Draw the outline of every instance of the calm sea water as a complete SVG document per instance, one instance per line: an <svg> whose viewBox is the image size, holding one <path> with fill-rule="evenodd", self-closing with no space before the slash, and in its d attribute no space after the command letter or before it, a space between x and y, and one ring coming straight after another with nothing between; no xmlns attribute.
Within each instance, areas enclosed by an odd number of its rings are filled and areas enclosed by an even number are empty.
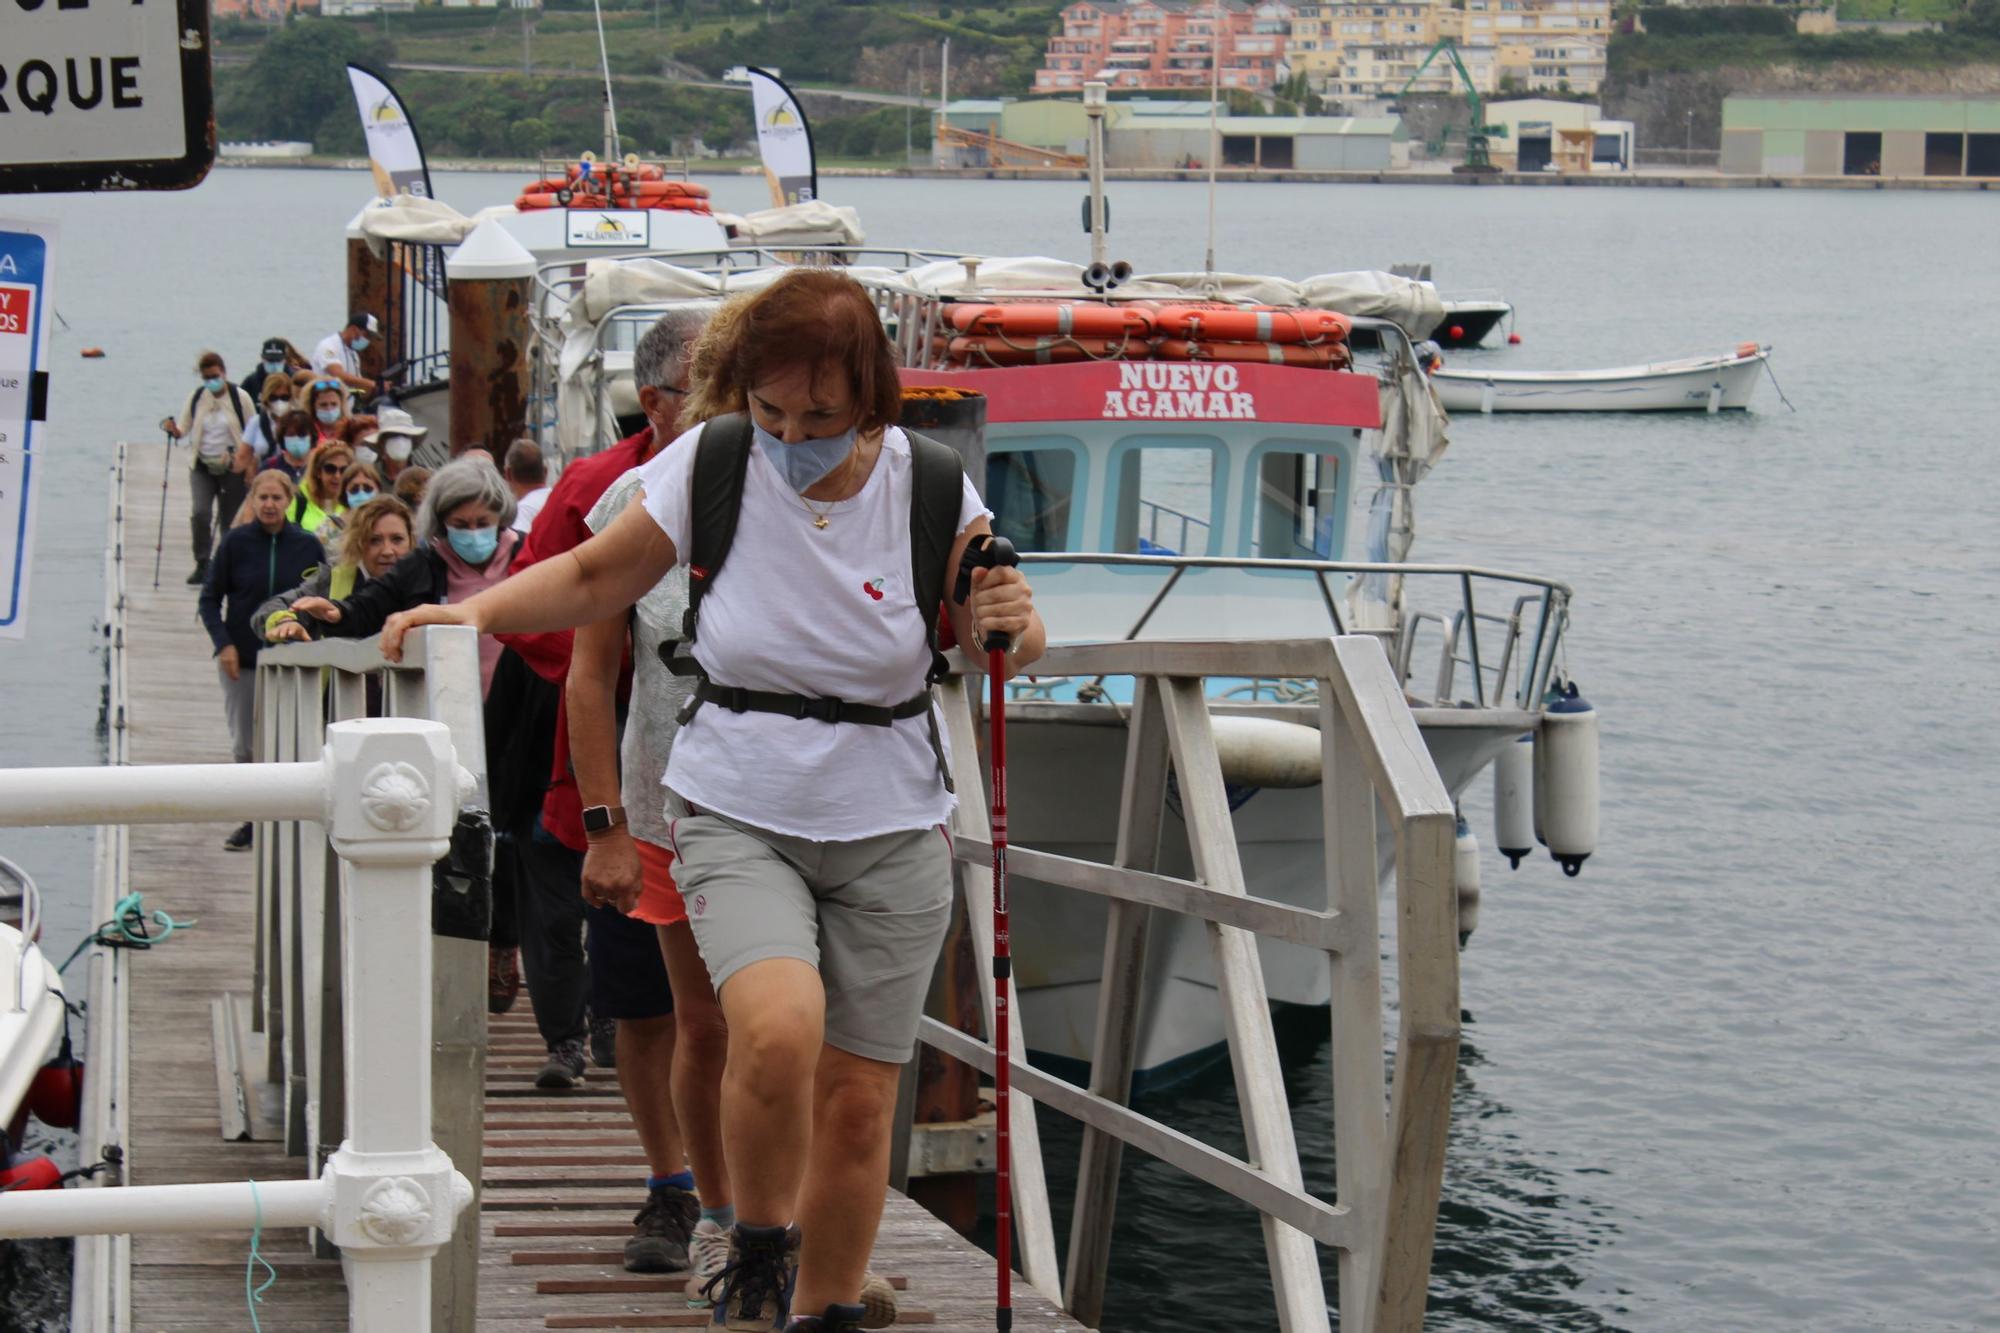
<svg viewBox="0 0 2000 1333"><path fill-rule="evenodd" d="M1765 386L1748 416L1464 419L1444 462L1419 491L1417 559L1476 561L1567 578L1579 592L1568 663L1604 716L1603 848L1574 882L1542 860L1511 874L1488 852L1481 929L1463 958L1467 1027L1433 1297L1433 1327L1449 1329L1960 1329L2000 1327L2000 992L1996 972L1996 626L2000 626L2000 485L1996 465L2000 200L1957 194L1258 185L1222 191L1221 266L1293 275L1428 259L1448 293L1493 289L1517 303L1523 346L1475 355L1526 367L1582 367L1718 351L1750 338L1771 342L1793 414ZM341 230L368 186L358 174L222 171L188 195L10 200L1 211L63 223L48 488L43 494L30 639L0 645L0 764L95 763L104 470L115 438L161 447L153 423L186 395L197 350L218 346L240 376L266 334L316 341L344 314ZM1254 1218L1129 1156L1107 1328L1260 1327L1269 1286ZM830 180L829 197L859 206L874 241L1079 256L1075 185ZM1205 195L1194 184L1117 185L1112 254L1156 270L1200 265ZM53 891L51 945L65 951L87 926L89 840L74 833L8 833L3 844ZM1317 1183L1331 1180L1326 1043L1297 1039L1291 1092ZM1212 1142L1241 1146L1227 1076L1150 1107ZM439 194L466 210L512 196L510 177L440 176ZM186 676L185 706L223 725L211 666L147 663ZM186 519L169 513L163 578L187 574ZM760 182L717 181L721 206L756 207ZM137 544L149 545L157 512L135 495ZM1466 811L1490 844L1485 783ZM1074 1138L1051 1126L1053 1161L1073 1160Z"/></svg>

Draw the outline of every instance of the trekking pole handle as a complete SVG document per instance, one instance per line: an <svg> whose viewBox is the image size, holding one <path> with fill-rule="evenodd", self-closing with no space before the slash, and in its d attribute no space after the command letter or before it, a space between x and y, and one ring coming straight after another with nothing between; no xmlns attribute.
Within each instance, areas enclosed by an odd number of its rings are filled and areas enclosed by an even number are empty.
<svg viewBox="0 0 2000 1333"><path fill-rule="evenodd" d="M1019 555L1010 540L991 534L981 534L969 542L961 562L959 585L955 590L956 600L963 604L970 595L971 571L977 568L1014 568L1019 566ZM1005 633L982 635L982 644L986 651L1004 655L1011 647L1011 636Z"/></svg>

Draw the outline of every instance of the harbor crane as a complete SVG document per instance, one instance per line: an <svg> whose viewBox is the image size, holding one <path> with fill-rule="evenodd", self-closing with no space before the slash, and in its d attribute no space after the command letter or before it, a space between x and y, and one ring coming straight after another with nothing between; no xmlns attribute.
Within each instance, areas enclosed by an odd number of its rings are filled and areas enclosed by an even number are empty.
<svg viewBox="0 0 2000 1333"><path fill-rule="evenodd" d="M1399 101L1406 96L1441 54L1448 59L1464 88L1469 102L1469 119L1464 131L1466 142L1466 160L1452 170L1459 173L1490 173L1497 170L1490 160L1488 144L1491 136L1506 133L1505 127L1485 125L1483 100L1453 41L1446 37L1438 40L1397 95ZM1440 132L1437 142L1439 149L1448 141L1451 127L1447 126Z"/></svg>

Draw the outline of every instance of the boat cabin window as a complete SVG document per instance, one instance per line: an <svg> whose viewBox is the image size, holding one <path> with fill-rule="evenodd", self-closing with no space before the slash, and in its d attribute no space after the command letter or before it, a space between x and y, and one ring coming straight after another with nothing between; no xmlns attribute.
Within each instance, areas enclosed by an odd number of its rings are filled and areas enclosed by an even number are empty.
<svg viewBox="0 0 2000 1333"><path fill-rule="evenodd" d="M1339 499L1339 458L1336 454L1314 452L1312 444L1304 443L1265 446L1253 459L1254 492L1244 529L1249 544L1244 554L1263 559L1333 559L1339 549L1342 510Z"/></svg>
<svg viewBox="0 0 2000 1333"><path fill-rule="evenodd" d="M1168 439L1123 442L1112 451L1109 472L1111 499L1106 548L1118 554L1217 555L1220 509L1226 487L1225 452L1213 445Z"/></svg>
<svg viewBox="0 0 2000 1333"><path fill-rule="evenodd" d="M1072 550L1071 529L1072 504L1078 483L1080 452L1076 447L1053 446L987 452L984 500L993 513L992 528L996 535L1007 538L1019 551L1039 552Z"/></svg>

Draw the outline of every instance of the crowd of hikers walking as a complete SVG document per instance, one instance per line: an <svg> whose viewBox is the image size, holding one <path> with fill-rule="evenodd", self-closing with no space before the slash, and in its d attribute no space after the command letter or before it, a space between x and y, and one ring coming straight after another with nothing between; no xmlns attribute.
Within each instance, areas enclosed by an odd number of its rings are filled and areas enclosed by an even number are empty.
<svg viewBox="0 0 2000 1333"><path fill-rule="evenodd" d="M511 1009L523 983L548 1055L535 1081L552 1091L580 1086L592 1064L614 1070L650 1168L624 1264L636 1272L690 1272L686 1293L720 1328L819 1331L882 1327L895 1320L894 1290L867 1268L886 1192L893 1106L950 911L952 780L932 698L944 644L1005 644L1008 673L1038 658L1045 635L1019 569L972 569L967 597L940 596L991 518L952 451L897 427L901 393L894 356L869 296L847 277L804 268L724 305L673 308L639 340L633 370L644 426L555 474L531 440L503 451L456 447L433 473L411 463L426 432L397 407L351 413L374 320L361 312L304 358L282 337L266 341L253 376L232 385L219 354L202 353L199 384L165 429L193 446L193 555L237 760L253 757L254 660L261 645L325 636L374 637L392 662L415 626L458 623L479 630L496 866L488 1009ZM248 824L227 845L250 846Z"/></svg>

